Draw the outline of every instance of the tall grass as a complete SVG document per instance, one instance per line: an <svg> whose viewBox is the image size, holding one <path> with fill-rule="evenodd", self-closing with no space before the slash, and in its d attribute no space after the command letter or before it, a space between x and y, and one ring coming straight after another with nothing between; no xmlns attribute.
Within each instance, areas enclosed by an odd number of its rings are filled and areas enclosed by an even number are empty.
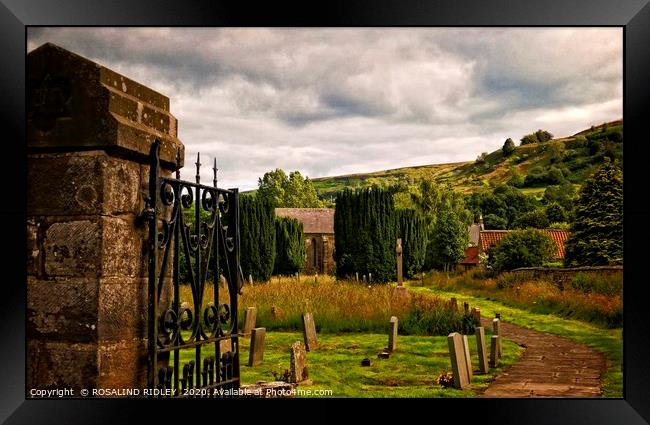
<svg viewBox="0 0 650 425"><path fill-rule="evenodd" d="M391 315L399 318L399 333L407 335L447 335L452 332L473 333L475 324L471 315L465 316L463 311L456 308L452 308L447 301L433 295L417 293L409 293L405 296L396 295L394 286L381 284L369 285L358 282L338 281L328 276L319 276L317 281L312 277L288 277L280 278L274 277L268 282L244 286L239 302L239 312L240 324L243 324L243 311L248 307L256 307L257 311L256 325L271 330L302 330L302 316L306 311L313 314L318 332L338 333L343 332L373 332L386 333ZM191 292L189 286L181 287L181 298L191 304ZM211 284L207 284L205 294L212 294ZM227 299L225 294L221 297L223 302Z"/></svg>
<svg viewBox="0 0 650 425"><path fill-rule="evenodd" d="M553 282L546 280L522 280L509 273L502 274L495 278L485 278L481 270L473 270L451 277L437 273L432 273L424 278L425 285L442 290L455 290L502 302L508 305L528 310L534 313L553 314L562 317L585 321L609 329L623 327L622 285L620 276L595 276L577 275L566 288L561 289Z"/></svg>

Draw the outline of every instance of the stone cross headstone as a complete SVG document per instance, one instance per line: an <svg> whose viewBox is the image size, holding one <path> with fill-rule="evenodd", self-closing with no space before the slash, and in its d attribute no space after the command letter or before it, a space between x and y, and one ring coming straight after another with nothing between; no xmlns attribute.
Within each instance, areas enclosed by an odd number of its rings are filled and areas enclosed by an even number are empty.
<svg viewBox="0 0 650 425"><path fill-rule="evenodd" d="M311 313L304 313L303 316L303 332L305 348L308 351L316 347L317 341L317 337L314 319Z"/></svg>
<svg viewBox="0 0 650 425"><path fill-rule="evenodd" d="M500 319L498 318L494 318L492 324L493 322L493 334L500 336L501 336L500 329ZM499 337L497 348L497 354L500 359L502 356L501 340Z"/></svg>
<svg viewBox="0 0 650 425"><path fill-rule="evenodd" d="M263 360L264 349L265 335L265 328L253 328L251 334L251 338L250 345L248 366L255 366L261 364Z"/></svg>
<svg viewBox="0 0 650 425"><path fill-rule="evenodd" d="M500 344L500 337L497 335L492 335L491 340L490 362L490 366L493 367L497 367L498 365L498 347Z"/></svg>
<svg viewBox="0 0 650 425"><path fill-rule="evenodd" d="M392 352L396 351L397 346L398 324L398 319L395 315L390 318L389 338L388 341L388 352Z"/></svg>
<svg viewBox="0 0 650 425"><path fill-rule="evenodd" d="M470 382L473 375L472 365L470 353L469 349L468 336L466 335L462 335L462 339L465 358L468 375Z"/></svg>
<svg viewBox="0 0 650 425"><path fill-rule="evenodd" d="M398 237L396 244L396 250L397 272L397 282L398 286L402 286L403 284L403 265L402 261L403 259L402 252L403 254L402 243L402 239Z"/></svg>
<svg viewBox="0 0 650 425"><path fill-rule="evenodd" d="M488 356L486 343L485 336L485 332L483 327L476 327L475 331L477 343L477 347L479 366L479 373L484 374L488 372Z"/></svg>
<svg viewBox="0 0 650 425"><path fill-rule="evenodd" d="M296 342L291 346L290 351L291 360L290 365L290 370L289 383L298 383L303 381L307 379L308 375L306 364L306 350L304 345L300 342Z"/></svg>
<svg viewBox="0 0 650 425"><path fill-rule="evenodd" d="M245 310L244 319L244 326L242 332L246 335L250 334L256 323L256 307L249 307Z"/></svg>
<svg viewBox="0 0 650 425"><path fill-rule="evenodd" d="M448 344L453 376L454 387L458 389L466 389L470 384L469 376L465 359L465 352L463 346L462 336L458 333L455 332L448 335Z"/></svg>

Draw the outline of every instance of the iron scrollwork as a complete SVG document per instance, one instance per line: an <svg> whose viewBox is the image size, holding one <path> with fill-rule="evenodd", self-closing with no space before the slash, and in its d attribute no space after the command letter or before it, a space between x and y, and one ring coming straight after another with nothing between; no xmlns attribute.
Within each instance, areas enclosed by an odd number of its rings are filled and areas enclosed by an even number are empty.
<svg viewBox="0 0 650 425"><path fill-rule="evenodd" d="M213 168L214 177L212 187L200 183L200 154L196 157L196 182L182 181L177 170L175 178L160 176L159 143L158 139L151 147L149 194L145 210L149 225L149 361L148 388L170 390L177 396L191 395L214 396L219 392L211 391L187 393L189 389L209 390L239 388L239 356L237 320L237 301L240 285L238 189L218 189L216 159ZM192 359L181 365L183 353L192 352ZM213 281L212 293L205 297L207 281ZM185 268L187 282L181 282L181 260ZM221 352L222 342L230 342L230 350ZM186 293L191 292L191 300L181 300L181 292ZM178 169L181 156L177 154ZM188 217L188 213L193 213L193 220ZM224 277L226 284L222 287L221 282ZM187 284L186 289L181 291L183 284Z"/></svg>

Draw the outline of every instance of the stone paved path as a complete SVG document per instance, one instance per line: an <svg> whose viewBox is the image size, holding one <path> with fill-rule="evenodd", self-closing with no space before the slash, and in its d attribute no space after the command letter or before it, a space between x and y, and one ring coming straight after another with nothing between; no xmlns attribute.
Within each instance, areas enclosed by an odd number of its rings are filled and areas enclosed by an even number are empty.
<svg viewBox="0 0 650 425"><path fill-rule="evenodd" d="M585 345L576 343L567 339L553 335L523 328L501 321L500 326L501 335L526 348L525 352L519 361L509 367L491 383L482 397L512 398L517 397L599 397L601 392L600 385L600 377L606 366L606 361L604 355L593 350ZM491 319L482 319L483 326L487 329L492 329Z"/></svg>

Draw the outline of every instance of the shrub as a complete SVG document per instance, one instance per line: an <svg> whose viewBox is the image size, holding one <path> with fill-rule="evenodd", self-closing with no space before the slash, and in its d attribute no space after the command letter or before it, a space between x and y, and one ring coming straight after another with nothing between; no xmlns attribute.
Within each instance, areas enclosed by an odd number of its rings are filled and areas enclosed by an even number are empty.
<svg viewBox="0 0 650 425"><path fill-rule="evenodd" d="M491 264L494 269L498 271L510 270L521 267L531 267L540 266L545 262L552 260L557 247L554 241L542 233L534 229L514 230L501 240L499 244L491 250L490 255Z"/></svg>
<svg viewBox="0 0 650 425"><path fill-rule="evenodd" d="M305 246L303 229L303 225L298 220L286 217L276 217L275 225L276 235L276 255L274 269L274 274L292 275L303 270L305 263Z"/></svg>
<svg viewBox="0 0 650 425"><path fill-rule="evenodd" d="M607 274L589 273L583 273L581 272L576 274L569 284L570 288L587 293L597 293L605 295L620 295L623 287L622 274L615 274L611 275Z"/></svg>

